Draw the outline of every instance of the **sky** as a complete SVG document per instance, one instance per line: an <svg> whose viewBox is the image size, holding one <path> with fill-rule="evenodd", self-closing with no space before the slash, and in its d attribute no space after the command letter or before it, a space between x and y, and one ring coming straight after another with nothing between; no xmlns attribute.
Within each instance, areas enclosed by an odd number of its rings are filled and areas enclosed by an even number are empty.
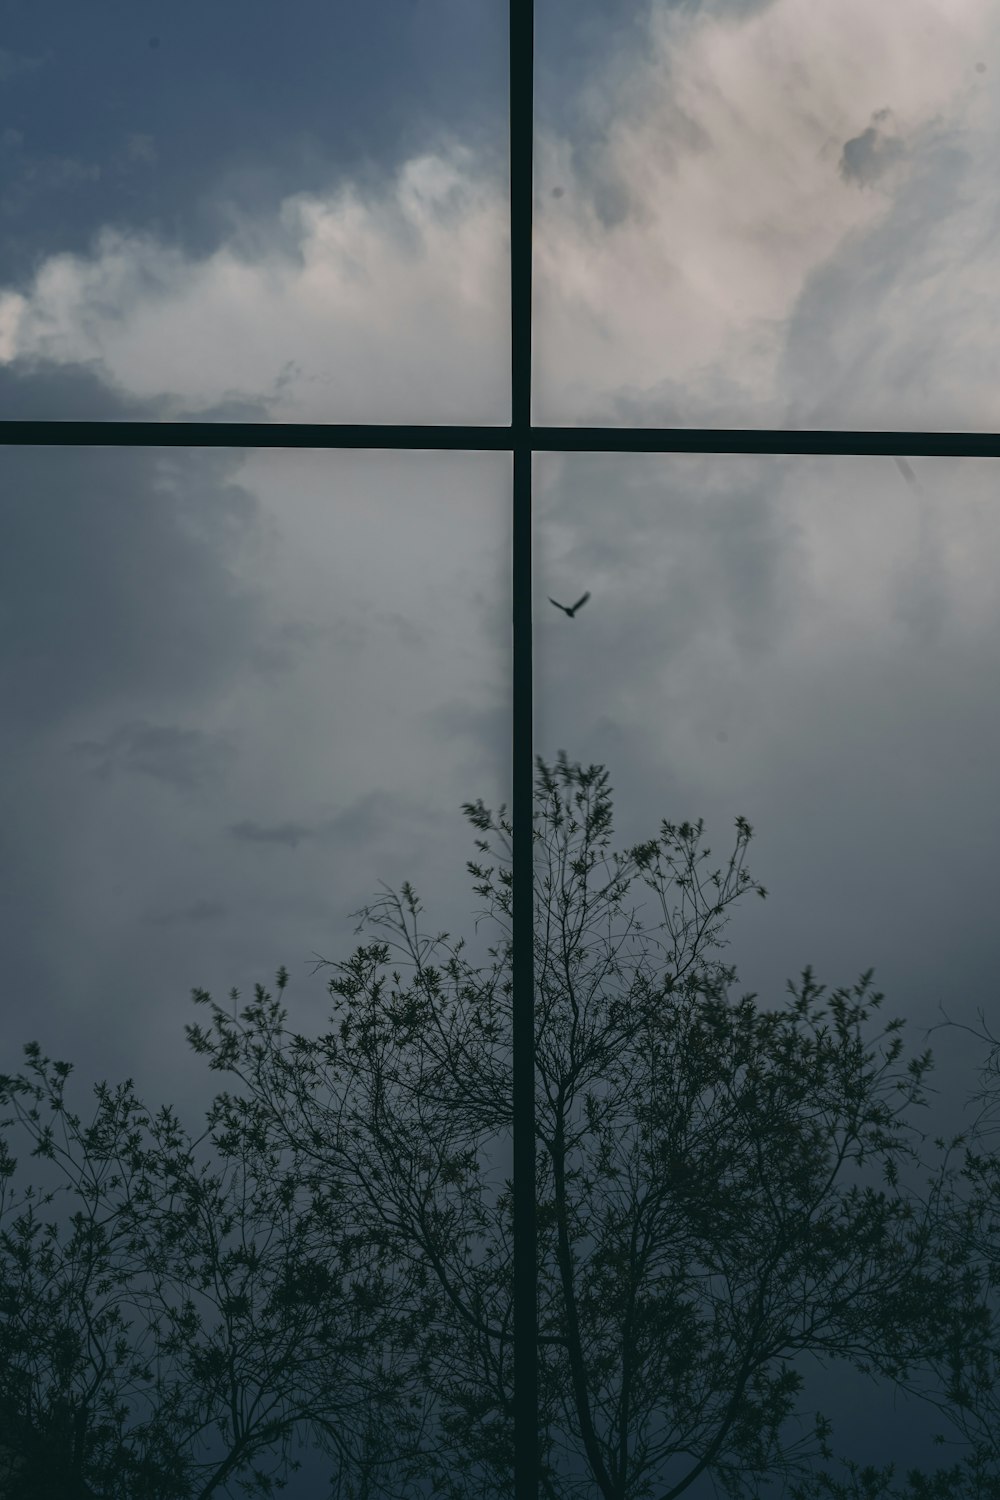
<svg viewBox="0 0 1000 1500"><path fill-rule="evenodd" d="M195 1134L220 1081L185 1042L193 987L250 998L285 963L294 1025L318 1033L329 1015L326 959L350 957L359 907L409 878L425 905L424 931L465 935L473 964L497 935L472 925L474 838L462 802L511 803L510 459L502 453L4 447L0 452L1 930L9 1002L0 1012L2 1071L17 1070L25 1041L71 1063L81 1111L93 1080L131 1078L151 1109L170 1101ZM510 417L506 6L477 0L395 0L356 6L21 2L7 6L0 42L0 413L6 419L507 423ZM914 1052L944 1010L967 1025L996 1011L995 959L1000 523L991 460L540 453L534 461L534 749L609 768L617 849L702 815L714 867L727 863L739 814L755 828L746 866L770 894L733 910L723 957L764 1004L779 1005L807 963L832 991L871 967ZM698 4L536 2L533 415L536 424L1000 431L996 162L1000 17L987 0L719 0ZM934 1462L890 1396L832 1378L823 1389L866 1461ZM936 1031L935 1121L959 1128L984 1050L957 1031ZM572 621L549 605L592 596Z"/></svg>

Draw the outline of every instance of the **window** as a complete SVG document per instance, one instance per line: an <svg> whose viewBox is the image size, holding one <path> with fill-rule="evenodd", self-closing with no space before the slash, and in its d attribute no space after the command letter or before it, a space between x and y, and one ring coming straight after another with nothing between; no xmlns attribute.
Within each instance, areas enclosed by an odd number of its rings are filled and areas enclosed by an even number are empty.
<svg viewBox="0 0 1000 1500"><path fill-rule="evenodd" d="M882 456L897 459L906 479L906 456L1000 457L1000 436L992 433L821 430L693 427L532 425L532 281L534 0L509 0L511 229L511 422L509 426L378 423L281 424L235 420L144 422L68 417L59 421L7 418L0 422L0 441L7 445L180 449L207 448L428 451L509 454L512 459L513 567L511 581L513 639L514 1009L514 1079L516 1492L519 1500L536 1500L536 1301L534 1163L532 800L533 793L532 612L532 458L534 454L697 454ZM846 159L859 180L867 180L879 162L893 156L892 138L877 120L854 140ZM133 148L139 155L152 149L139 139ZM726 274L722 264L712 274Z"/></svg>

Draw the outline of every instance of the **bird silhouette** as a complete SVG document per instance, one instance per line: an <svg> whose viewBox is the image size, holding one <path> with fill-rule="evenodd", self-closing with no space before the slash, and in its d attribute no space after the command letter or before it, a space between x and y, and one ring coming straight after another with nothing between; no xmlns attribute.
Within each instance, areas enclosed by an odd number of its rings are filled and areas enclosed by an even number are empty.
<svg viewBox="0 0 1000 1500"><path fill-rule="evenodd" d="M576 611L589 599L590 595L589 590L571 607L560 604L549 596L550 602L560 609L564 611L570 618L574 617Z"/></svg>
<svg viewBox="0 0 1000 1500"><path fill-rule="evenodd" d="M894 461L901 474L908 483L915 488L919 488L915 473L906 460L898 456L894 456Z"/></svg>

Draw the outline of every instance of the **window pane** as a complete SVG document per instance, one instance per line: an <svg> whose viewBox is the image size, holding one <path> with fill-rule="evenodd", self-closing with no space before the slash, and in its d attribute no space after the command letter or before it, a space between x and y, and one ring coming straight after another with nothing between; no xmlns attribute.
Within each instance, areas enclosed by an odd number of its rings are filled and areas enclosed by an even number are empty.
<svg viewBox="0 0 1000 1500"><path fill-rule="evenodd" d="M357 936L359 910L410 880L424 908L419 931L466 936L469 961L488 962L484 929L476 938L468 860L477 853L462 801L510 805L510 457L506 455L245 450L5 448L0 453L0 751L4 768L0 932L5 978L0 1074L26 1069L22 1046L36 1038L44 1056L73 1063L66 1103L88 1125L96 1112L92 1084L130 1079L152 1116L169 1103L193 1139L205 1131L204 1112L218 1092L247 1093L235 1075L213 1072L185 1039L185 1023L211 1028L211 1008L192 1005L192 988L204 988L229 1015L253 1003L258 983L288 1008L287 1028L314 1037L337 1028L337 1013L326 983L360 946L388 936L372 922ZM59 1165L33 1158L19 1136L17 1185L66 1183ZM289 1494L324 1493L331 1462L314 1455ZM78 1204L62 1196L49 1216L63 1226ZM274 985L279 964L292 976L283 996ZM194 1153L218 1165L207 1141ZM395 952L388 966L411 973Z"/></svg>
<svg viewBox="0 0 1000 1500"><path fill-rule="evenodd" d="M538 92L535 155L535 422L553 424L995 431L1000 354L993 330L1000 309L995 158L1000 58L995 8L987 3L800 3L627 6L597 20L558 0L538 0Z"/></svg>
<svg viewBox="0 0 1000 1500"><path fill-rule="evenodd" d="M345 9L296 0L278 13L264 0L200 8L40 2L8 8L0 62L0 172L4 185L0 232L0 359L18 373L40 358L52 374L75 364L94 365L103 384L140 401L128 418L364 422L509 421L506 16L496 6L427 3ZM35 387L28 419L62 418Z"/></svg>
<svg viewBox="0 0 1000 1500"><path fill-rule="evenodd" d="M900 1071L929 1044L936 1059L926 1110L909 1111L934 1162L933 1138L967 1128L985 1046L958 1029L924 1030L947 1017L977 1029L980 1007L994 1033L1000 725L995 685L1000 671L1000 525L995 464L985 459L540 455L536 459L535 748L552 767L563 749L570 763L605 766L612 791L613 830L588 883L592 904L583 927L578 899L563 919L587 953L572 962L575 1008L556 977L549 1035L561 1035L563 1069L572 1067L571 1022L596 1058L601 1002L628 991L626 980L607 977L592 997L591 977L632 914L667 950L639 938L615 951L627 976L626 955L647 954L647 973L665 978L670 944L659 897L635 871L614 928L596 894L612 877L612 855L703 817L700 911L718 898L712 871L725 883L741 815L754 830L741 867L768 892L765 901L748 889L724 908L719 945L708 946L705 962L736 967L729 1001L753 992L761 1009L790 1010L789 980L800 989L806 964L829 996L874 968L870 989L887 997L863 1031L869 1042L896 1015L905 1020ZM944 1461L930 1440L944 1420L831 1361L827 1374L809 1358L799 1410L829 1412L840 1446L860 1462L932 1469ZM597 1186L580 1217L578 1296L584 1300L582 1271L608 1207ZM567 1104L567 1131L578 1126L591 1144L574 1150L566 1167L600 1179L581 1097ZM616 1203L629 1199L629 1109L619 1105ZM666 905L677 933L699 904L672 882L663 858ZM672 1264L666 1206L648 1262L662 1279ZM654 1491L681 1483L686 1459L648 1475ZM557 868L565 885L583 844L580 832ZM547 950L559 975L560 926L553 922ZM550 866L538 845L536 883ZM661 1410L645 1435L663 1438ZM645 1410L637 1374L631 1386L638 1409ZM643 1098L638 1082L618 1099ZM930 1171L911 1177L924 1194ZM707 1477L691 1494L714 1494ZM541 1109L552 1133L552 1098ZM609 1050L604 1072L625 1053ZM810 1429L785 1430L786 1442Z"/></svg>

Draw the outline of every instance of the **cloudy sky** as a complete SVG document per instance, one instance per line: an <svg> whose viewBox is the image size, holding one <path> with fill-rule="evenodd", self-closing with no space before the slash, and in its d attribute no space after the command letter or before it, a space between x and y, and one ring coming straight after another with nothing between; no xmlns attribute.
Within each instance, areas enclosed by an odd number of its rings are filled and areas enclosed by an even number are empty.
<svg viewBox="0 0 1000 1500"><path fill-rule="evenodd" d="M219 1082L184 1041L192 987L248 998L285 963L296 1027L321 1030L330 1001L314 956L349 958L358 907L409 878L426 905L425 930L464 933L480 962L496 932L472 932L474 836L460 803L510 804L510 460L503 454L6 447L0 451L0 745L4 762L0 918L8 1000L0 1017L2 1070L17 1069L26 1040L75 1064L79 1108L93 1079L131 1077L150 1106L173 1102L194 1132ZM35 3L8 6L0 49L0 413L6 419L508 422L507 6L481 0L395 0L352 6ZM608 766L617 810L614 849L654 835L662 820L704 817L714 865L727 863L738 813L756 829L746 864L770 895L736 910L724 956L768 1005L809 962L832 990L870 967L915 1051L933 1021L995 1013L1000 629L1000 515L991 460L544 454L535 459L535 750ZM996 164L1000 18L991 0L626 0L537 0L533 415L536 423L1000 431ZM834 1393L867 1461L925 1461L887 1399L845 1383ZM938 1117L958 1124L982 1049L938 1031ZM587 590L592 597L573 621L550 606Z"/></svg>

